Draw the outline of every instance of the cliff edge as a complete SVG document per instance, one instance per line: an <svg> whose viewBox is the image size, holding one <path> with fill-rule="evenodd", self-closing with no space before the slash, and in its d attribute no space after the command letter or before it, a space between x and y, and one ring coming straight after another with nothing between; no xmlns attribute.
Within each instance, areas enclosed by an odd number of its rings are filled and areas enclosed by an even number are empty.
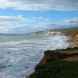
<svg viewBox="0 0 78 78"><path fill-rule="evenodd" d="M76 47L72 48L70 48L58 50L54 50L54 51L49 50L45 51L44 56L43 58L37 66L36 65L35 72L32 74L31 74L29 78L78 78L78 48Z"/></svg>

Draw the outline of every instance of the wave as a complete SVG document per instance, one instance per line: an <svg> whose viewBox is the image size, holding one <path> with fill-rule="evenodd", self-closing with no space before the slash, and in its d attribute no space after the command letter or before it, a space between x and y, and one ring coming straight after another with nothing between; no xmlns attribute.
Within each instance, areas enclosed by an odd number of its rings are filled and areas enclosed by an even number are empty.
<svg viewBox="0 0 78 78"><path fill-rule="evenodd" d="M67 36L61 33L55 33L57 34L52 33L52 35L44 35L41 37L36 38L32 37L31 39L26 39L26 38L19 40L19 39L15 41L14 40L8 41L0 42L0 46L9 46L22 47L39 47L43 48L44 47L46 49L57 49L66 48L70 46L71 46L69 40L70 42L70 37ZM43 38L42 39L42 37L43 37Z"/></svg>

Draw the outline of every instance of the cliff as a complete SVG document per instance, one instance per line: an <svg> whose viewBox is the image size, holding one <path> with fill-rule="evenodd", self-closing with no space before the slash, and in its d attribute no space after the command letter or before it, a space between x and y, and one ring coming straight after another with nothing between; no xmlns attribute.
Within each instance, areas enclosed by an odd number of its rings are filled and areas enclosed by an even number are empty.
<svg viewBox="0 0 78 78"><path fill-rule="evenodd" d="M43 58L37 66L36 65L35 71L32 75L31 74L29 78L78 78L78 48L76 47L74 48L70 48L59 50L55 50L53 51L49 50L45 51L44 57Z"/></svg>

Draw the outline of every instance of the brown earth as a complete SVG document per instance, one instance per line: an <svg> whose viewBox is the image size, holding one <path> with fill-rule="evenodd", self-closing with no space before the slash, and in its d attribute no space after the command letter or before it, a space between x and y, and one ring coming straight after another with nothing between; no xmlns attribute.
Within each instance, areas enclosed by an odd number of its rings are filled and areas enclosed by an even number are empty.
<svg viewBox="0 0 78 78"><path fill-rule="evenodd" d="M53 60L59 60L59 59L67 61L78 61L78 48L76 47L74 48L70 48L62 50L57 50L53 51L49 50L45 51L45 53L43 58L40 63L41 64L47 64L48 61Z"/></svg>

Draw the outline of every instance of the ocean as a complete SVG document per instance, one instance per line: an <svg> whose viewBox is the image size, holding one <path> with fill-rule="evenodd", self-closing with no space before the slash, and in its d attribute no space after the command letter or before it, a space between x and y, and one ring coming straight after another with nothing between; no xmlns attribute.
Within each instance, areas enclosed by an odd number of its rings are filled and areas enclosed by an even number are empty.
<svg viewBox="0 0 78 78"><path fill-rule="evenodd" d="M38 33L34 34L36 33L29 35L0 35L0 78L24 78L26 77L33 72L35 67L39 62L42 58L44 54L44 51L50 49L52 50L65 48L69 47L71 45L69 41L70 39L70 37L65 35L64 33L58 32L54 32L50 33L41 33L43 34L39 33L41 34Z"/></svg>

